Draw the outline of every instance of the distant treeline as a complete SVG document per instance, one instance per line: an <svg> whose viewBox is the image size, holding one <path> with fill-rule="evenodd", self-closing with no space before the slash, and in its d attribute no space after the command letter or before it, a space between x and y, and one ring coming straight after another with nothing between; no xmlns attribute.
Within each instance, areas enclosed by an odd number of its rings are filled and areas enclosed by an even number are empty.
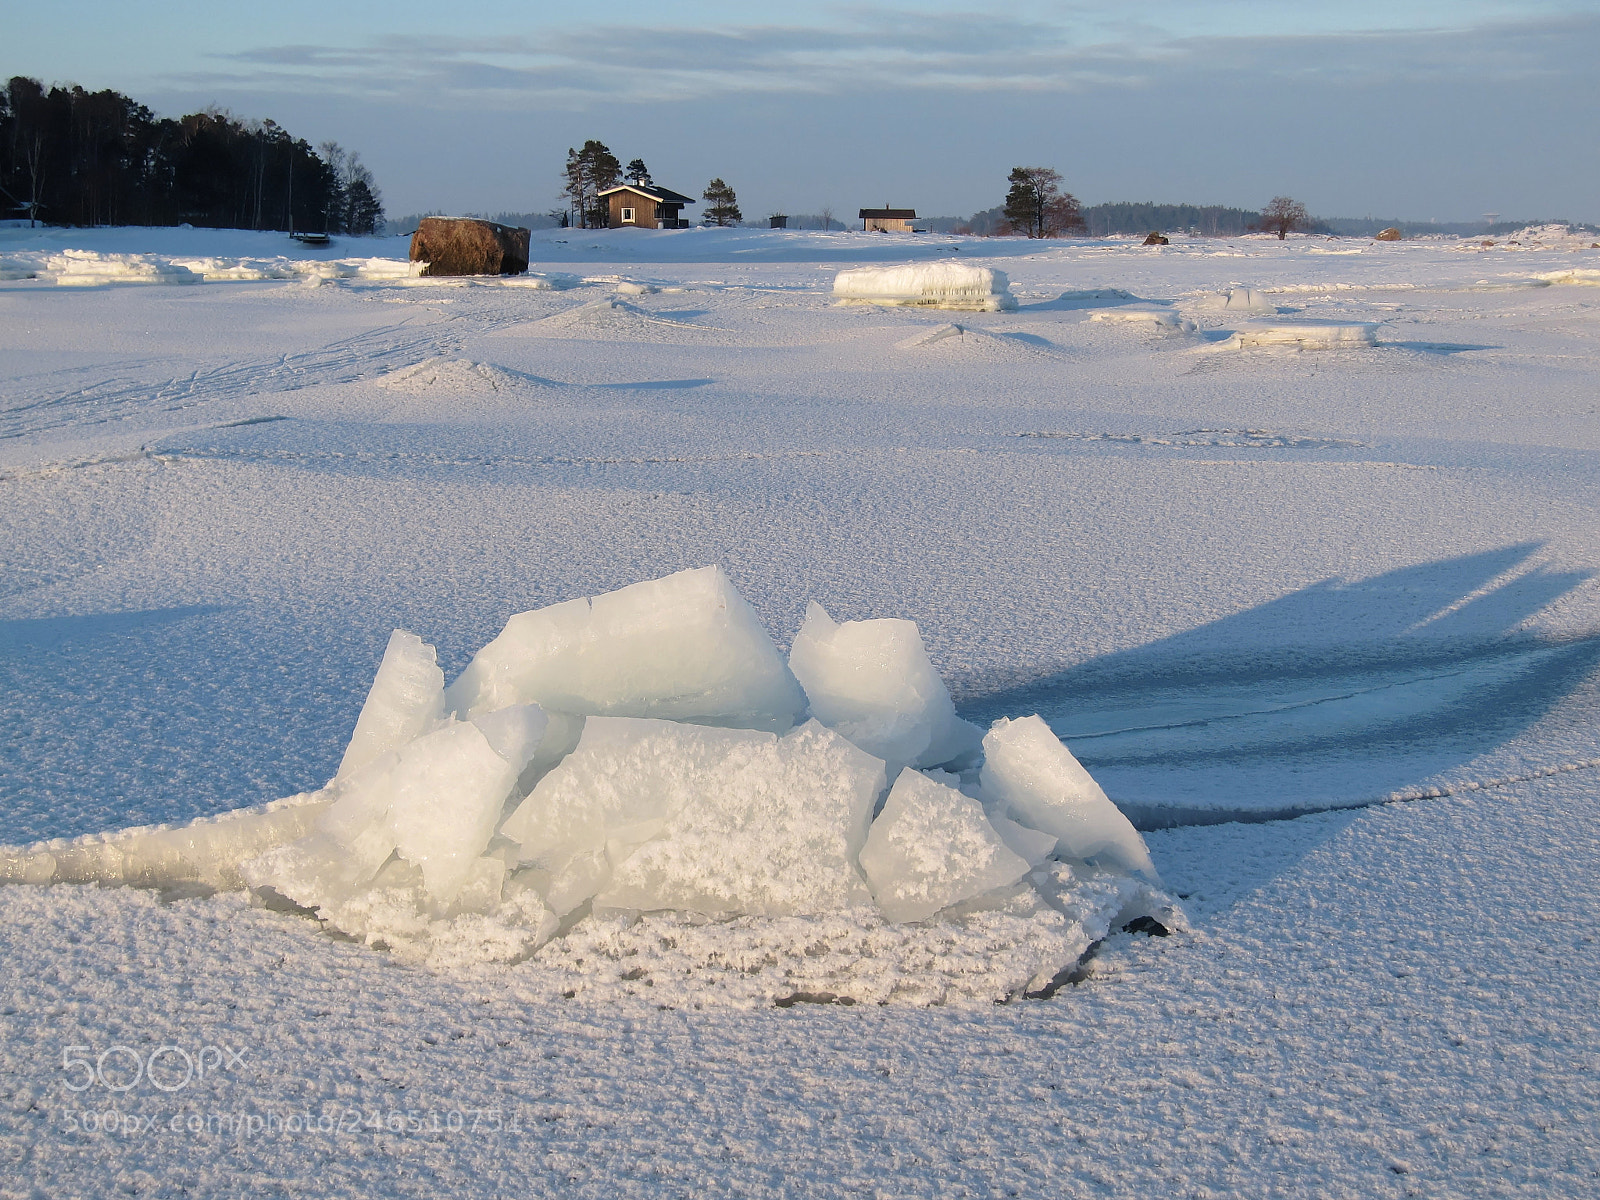
<svg viewBox="0 0 1600 1200"><path fill-rule="evenodd" d="M1260 212L1227 207L1125 202L1114 202L1082 207L1081 214L1086 226L1086 236L1142 235L1151 232L1192 232L1205 236L1234 236L1251 231L1261 220ZM1002 205L963 218L936 218L920 223L937 232L971 234L985 236L1003 233L1009 227Z"/></svg>
<svg viewBox="0 0 1600 1200"><path fill-rule="evenodd" d="M1090 236L1106 236L1170 231L1193 232L1203 236L1234 236L1249 232L1260 224L1260 212L1220 206L1199 206L1180 204L1113 202L1083 208L1083 214Z"/></svg>
<svg viewBox="0 0 1600 1200"><path fill-rule="evenodd" d="M177 225L335 233L372 233L383 221L381 197L371 174L356 155L329 141L316 150L270 120L246 121L221 111L205 111L175 119L157 118L147 107L112 90L91 93L76 85L44 87L38 80L15 76L0 91L0 207L6 215L57 225Z"/></svg>
<svg viewBox="0 0 1600 1200"><path fill-rule="evenodd" d="M481 219L513 227L526 228L530 230L563 227L567 215L564 210L540 213L518 212L472 212L456 214L446 214L441 211L436 210L387 220L381 231L390 236L414 233L423 218L433 216L457 215Z"/></svg>

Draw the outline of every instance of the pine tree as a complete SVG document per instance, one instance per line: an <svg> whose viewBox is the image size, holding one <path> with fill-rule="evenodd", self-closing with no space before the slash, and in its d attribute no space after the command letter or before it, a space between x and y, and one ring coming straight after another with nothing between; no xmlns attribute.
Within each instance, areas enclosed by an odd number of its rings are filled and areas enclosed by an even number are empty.
<svg viewBox="0 0 1600 1200"><path fill-rule="evenodd" d="M708 206L705 211L706 219L712 224L720 227L738 224L742 219L742 213L738 207L736 195L733 189L720 178L714 178L709 182L702 195Z"/></svg>
<svg viewBox="0 0 1600 1200"><path fill-rule="evenodd" d="M352 181L346 196L345 230L349 233L363 235L374 233L385 217L381 199L368 172L362 167L362 175Z"/></svg>
<svg viewBox="0 0 1600 1200"><path fill-rule="evenodd" d="M564 189L578 215L580 224L583 228L600 228L610 223L607 208L598 198L598 194L616 185L623 171L620 162L604 144L594 139L588 139L580 150L569 149L565 171L566 185Z"/></svg>
<svg viewBox="0 0 1600 1200"><path fill-rule="evenodd" d="M1031 238L1055 237L1085 229L1080 205L1075 197L1060 190L1061 174L1050 168L1017 166L1008 177L1010 185L1002 211L1012 233L1022 233Z"/></svg>
<svg viewBox="0 0 1600 1200"><path fill-rule="evenodd" d="M627 179L646 188L654 187L653 180L647 166L641 158L635 158L628 163L625 173Z"/></svg>

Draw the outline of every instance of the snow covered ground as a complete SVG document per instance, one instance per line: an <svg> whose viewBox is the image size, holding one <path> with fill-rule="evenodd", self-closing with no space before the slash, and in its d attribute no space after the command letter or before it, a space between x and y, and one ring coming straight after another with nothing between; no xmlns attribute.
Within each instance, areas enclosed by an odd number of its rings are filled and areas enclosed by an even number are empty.
<svg viewBox="0 0 1600 1200"><path fill-rule="evenodd" d="M322 785L334 772L391 628L421 633L453 677L513 612L719 563L786 649L815 599L836 619L911 617L967 719L1040 712L1137 824L1190 926L1166 939L1117 934L1055 998L979 1008L662 1009L648 972L565 1003L527 965L457 972L407 966L239 896L62 886L0 888L0 1196L135 1194L1020 1195L1587 1195L1600 1186L1600 1039L1596 1033L1600 614L1596 380L1600 351L1600 252L1567 242L1131 241L1046 243L764 231L536 232L533 268L551 287L411 280L398 265L346 272L325 264L403 257L403 240L348 240L312 250L274 236L195 230L1 231L0 528L0 843L210 815ZM947 260L1004 271L1016 312L835 305L839 270ZM295 263L273 277L63 286L48 264L73 249L152 281L195 259ZM180 1050L208 1066L182 1087L78 1090L86 1058L117 1086L163 1045L161 1084L182 1077ZM1240 331L1362 329L1366 335L1235 338Z"/></svg>

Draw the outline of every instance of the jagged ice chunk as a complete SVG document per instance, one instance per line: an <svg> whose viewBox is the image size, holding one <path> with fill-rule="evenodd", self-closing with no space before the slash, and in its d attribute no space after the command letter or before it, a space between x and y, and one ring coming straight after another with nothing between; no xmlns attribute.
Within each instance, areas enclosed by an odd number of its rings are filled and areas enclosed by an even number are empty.
<svg viewBox="0 0 1600 1200"><path fill-rule="evenodd" d="M886 760L891 775L904 765L937 766L975 753L981 741L982 731L957 717L949 692L930 661L916 624L910 620L882 619L837 623L814 601L790 653L789 666L804 689L814 717L872 755Z"/></svg>
<svg viewBox="0 0 1600 1200"><path fill-rule="evenodd" d="M335 778L344 779L389 751L397 750L431 728L442 715L444 675L436 663L436 650L412 633L396 629L392 634Z"/></svg>
<svg viewBox="0 0 1600 1200"><path fill-rule="evenodd" d="M859 860L877 902L887 919L897 922L918 921L952 905L1019 882L1029 871L1031 864L1008 848L975 799L909 768L900 772L881 812L873 822Z"/></svg>
<svg viewBox="0 0 1600 1200"><path fill-rule="evenodd" d="M583 598L512 616L499 636L482 649L446 693L446 705L462 716L472 716L514 704L533 702L559 713L648 717L778 731L789 729L804 707L804 697L760 621L720 568L712 566L641 583L590 599Z"/></svg>
<svg viewBox="0 0 1600 1200"><path fill-rule="evenodd" d="M979 776L982 799L1002 816L1008 816L1058 839L1057 852L1064 857L1086 860L1141 873L1154 882L1157 875L1142 837L1039 715L996 721L983 741L985 760Z"/></svg>
<svg viewBox="0 0 1600 1200"><path fill-rule="evenodd" d="M591 717L576 750L546 777L503 825L501 834L521 843L522 859L552 870L550 904L556 912L581 902L575 883L587 882L597 908L672 909L769 915L833 911L871 903L856 864L876 800L885 785L883 764L815 721L781 736L756 731L719 729L657 720Z"/></svg>

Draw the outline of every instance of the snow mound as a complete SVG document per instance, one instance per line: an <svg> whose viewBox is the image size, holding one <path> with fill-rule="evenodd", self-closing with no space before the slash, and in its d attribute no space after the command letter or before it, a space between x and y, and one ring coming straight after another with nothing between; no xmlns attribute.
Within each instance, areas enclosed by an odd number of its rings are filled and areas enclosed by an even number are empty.
<svg viewBox="0 0 1600 1200"><path fill-rule="evenodd" d="M896 348L909 350L923 348L953 339L963 339L968 333L960 324L945 323L915 334L896 343Z"/></svg>
<svg viewBox="0 0 1600 1200"><path fill-rule="evenodd" d="M1008 311L1017 308L1005 274L995 269L954 262L939 262L884 268L858 268L838 272L833 285L833 295L840 304L871 304L897 306L921 306L968 311Z"/></svg>
<svg viewBox="0 0 1600 1200"><path fill-rule="evenodd" d="M527 377L492 364L477 362L463 358L434 357L417 364L388 374L376 381L378 386L395 391L422 395L442 393L497 393L529 386L533 381Z"/></svg>
<svg viewBox="0 0 1600 1200"><path fill-rule="evenodd" d="M34 278L45 268L48 257L44 252L20 252L0 256L0 281L5 281Z"/></svg>
<svg viewBox="0 0 1600 1200"><path fill-rule="evenodd" d="M1276 314L1279 310L1262 291L1246 287L1236 287L1202 297L1196 306L1203 311L1214 312L1244 312Z"/></svg>
<svg viewBox="0 0 1600 1200"><path fill-rule="evenodd" d="M1376 345L1377 322L1255 321L1242 327L1222 345L1237 348L1287 347L1303 350L1363 348Z"/></svg>
<svg viewBox="0 0 1600 1200"><path fill-rule="evenodd" d="M1541 280L1550 284L1573 285L1600 286L1600 269L1582 268L1545 273L1537 277ZM0 264L1 271L4 264Z"/></svg>
<svg viewBox="0 0 1600 1200"><path fill-rule="evenodd" d="M960 719L910 620L835 621L813 603L786 666L759 620L719 567L706 567L517 615L448 688L432 647L405 630L392 635L336 776L323 790L176 828L132 830L0 854L0 883L88 882L249 889L260 904L313 914L331 929L407 960L451 970L514 962L535 994L612 998L632 994L675 1005L841 1002L984 1003L1047 990L1095 941L1139 916L1182 921L1159 887L1144 841L1039 717L997 722L987 735ZM917 769L942 763L964 769L961 775Z"/></svg>
<svg viewBox="0 0 1600 1200"><path fill-rule="evenodd" d="M685 334L708 336L718 332L704 326L658 317L615 295L611 295L509 330L504 332L588 338L630 338L638 340L675 340Z"/></svg>
<svg viewBox="0 0 1600 1200"><path fill-rule="evenodd" d="M1501 247L1576 249L1591 248L1596 239L1594 235L1563 223L1545 223L1521 228L1496 240Z"/></svg>
<svg viewBox="0 0 1600 1200"><path fill-rule="evenodd" d="M928 362L947 363L953 358L963 362L1000 361L1037 357L1044 352L1037 344L1025 342L1002 333L997 334L956 324L946 324L932 327L896 342L895 349L916 353Z"/></svg>
<svg viewBox="0 0 1600 1200"><path fill-rule="evenodd" d="M1067 308L1098 308L1107 305L1118 305L1138 301L1139 297L1123 289L1116 288L1070 290L1062 292L1048 307Z"/></svg>
<svg viewBox="0 0 1600 1200"><path fill-rule="evenodd" d="M1161 329L1179 330L1184 329L1193 330L1193 324L1182 320L1179 314L1169 309L1140 306L1126 306L1097 310L1089 317L1092 322L1119 323L1149 325Z"/></svg>

